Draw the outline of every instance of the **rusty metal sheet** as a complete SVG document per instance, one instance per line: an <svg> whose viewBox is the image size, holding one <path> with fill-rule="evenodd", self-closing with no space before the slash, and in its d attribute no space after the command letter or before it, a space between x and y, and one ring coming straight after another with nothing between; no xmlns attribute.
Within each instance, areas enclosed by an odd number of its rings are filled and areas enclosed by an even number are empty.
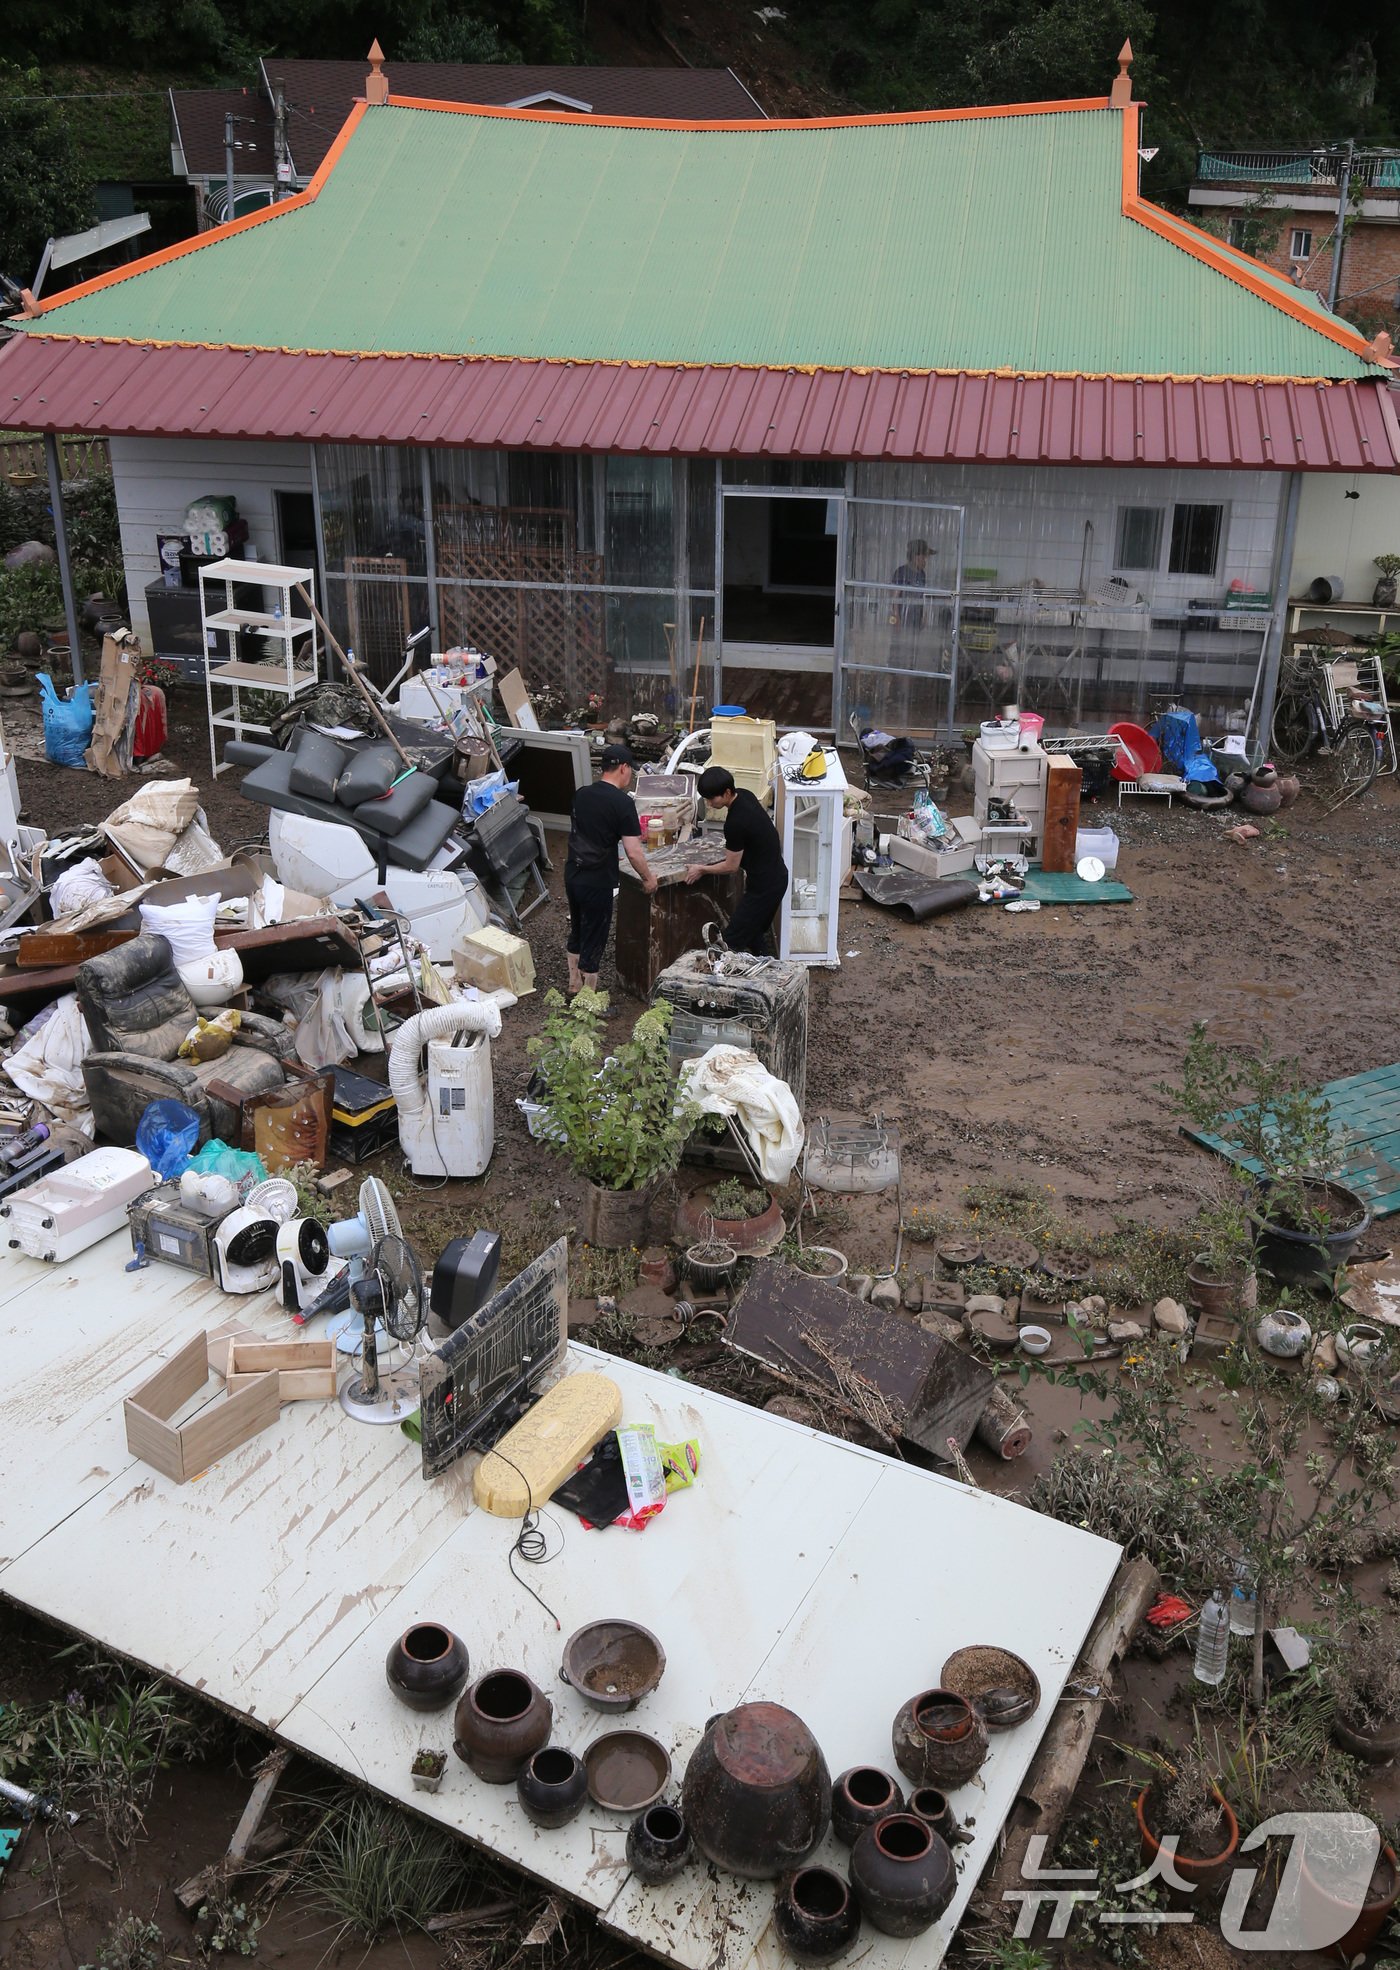
<svg viewBox="0 0 1400 1970"><path fill-rule="evenodd" d="M874 1387L888 1409L897 1433L942 1461L949 1461L948 1439L965 1449L996 1382L990 1371L956 1346L900 1315L858 1300L852 1294L774 1261L756 1263L744 1290L732 1310L724 1341L784 1378L826 1387L838 1402L842 1398L833 1359Z"/></svg>

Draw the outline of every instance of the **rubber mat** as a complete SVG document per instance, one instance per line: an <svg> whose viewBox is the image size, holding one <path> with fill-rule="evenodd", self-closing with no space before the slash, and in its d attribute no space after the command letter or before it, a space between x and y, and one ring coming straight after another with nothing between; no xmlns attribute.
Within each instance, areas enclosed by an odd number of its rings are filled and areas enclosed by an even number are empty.
<svg viewBox="0 0 1400 1970"><path fill-rule="evenodd" d="M1054 873L1032 868L1027 875L1023 892L1026 898L1040 901L1044 905L1081 905L1133 902L1132 892L1122 883L1108 877L1096 883L1085 882L1072 872Z"/></svg>
<svg viewBox="0 0 1400 1970"><path fill-rule="evenodd" d="M1344 1183L1363 1197L1376 1218L1385 1217L1400 1211L1400 1062L1328 1083L1317 1090L1328 1102L1333 1126L1348 1138L1347 1156L1337 1174ZM1215 1135L1187 1128L1181 1133L1248 1170L1258 1166L1234 1151Z"/></svg>

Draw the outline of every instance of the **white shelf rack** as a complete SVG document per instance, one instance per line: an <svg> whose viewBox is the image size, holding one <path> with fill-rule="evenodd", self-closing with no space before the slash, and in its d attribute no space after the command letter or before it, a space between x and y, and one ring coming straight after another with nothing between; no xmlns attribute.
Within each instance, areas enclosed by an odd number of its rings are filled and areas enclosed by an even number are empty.
<svg viewBox="0 0 1400 1970"><path fill-rule="evenodd" d="M228 768L219 759L219 734L268 736L269 725L246 715L244 693L258 692L293 698L318 681L319 651L316 620L292 609L300 585L315 603L314 569L253 561L226 559L204 565L199 572L211 765L215 777ZM278 648L267 660L248 662L239 657L239 638L250 631ZM267 610L235 606L235 590L256 586L271 603ZM230 694L216 711L215 687Z"/></svg>

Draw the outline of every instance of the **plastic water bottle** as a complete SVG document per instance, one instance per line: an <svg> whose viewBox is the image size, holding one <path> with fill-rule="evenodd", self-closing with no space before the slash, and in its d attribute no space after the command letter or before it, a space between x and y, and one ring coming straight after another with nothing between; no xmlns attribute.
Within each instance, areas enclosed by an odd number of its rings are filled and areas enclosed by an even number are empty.
<svg viewBox="0 0 1400 1970"><path fill-rule="evenodd" d="M1242 1557L1235 1564L1229 1604L1229 1627L1232 1634L1251 1638L1255 1633L1258 1608L1256 1583L1248 1560Z"/></svg>
<svg viewBox="0 0 1400 1970"><path fill-rule="evenodd" d="M1224 1678L1228 1657L1230 1618L1223 1589L1216 1587L1210 1600L1202 1609L1199 1619L1197 1644L1194 1663L1195 1679L1210 1686L1219 1685Z"/></svg>

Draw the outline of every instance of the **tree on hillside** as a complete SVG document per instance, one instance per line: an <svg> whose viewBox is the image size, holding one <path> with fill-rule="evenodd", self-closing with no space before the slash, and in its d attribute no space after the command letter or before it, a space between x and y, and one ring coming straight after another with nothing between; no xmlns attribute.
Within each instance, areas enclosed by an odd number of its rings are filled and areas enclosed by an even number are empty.
<svg viewBox="0 0 1400 1970"><path fill-rule="evenodd" d="M22 287L31 283L48 238L79 230L95 222L91 185L85 181L62 106L42 97L39 72L0 62L0 269Z"/></svg>

